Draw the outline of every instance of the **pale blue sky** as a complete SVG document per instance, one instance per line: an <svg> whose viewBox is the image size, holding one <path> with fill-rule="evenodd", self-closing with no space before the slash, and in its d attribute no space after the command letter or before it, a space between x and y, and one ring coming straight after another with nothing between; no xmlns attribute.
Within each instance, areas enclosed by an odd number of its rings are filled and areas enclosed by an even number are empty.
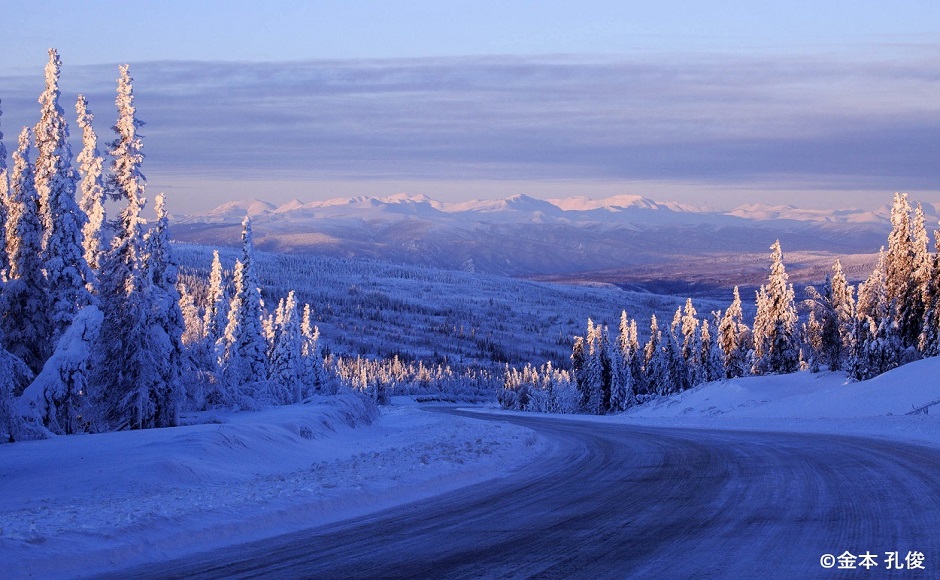
<svg viewBox="0 0 940 580"><path fill-rule="evenodd" d="M166 190L174 211L200 210L233 197L259 196L275 202L345 195L387 195L403 191L447 199L527 194L539 197L627 193L725 207L752 201L772 201L808 206L871 206L889 200L892 191L903 188L928 201L940 202L940 4L934 2L802 1L780 2L474 2L90 1L3 2L0 41L0 82L5 140L9 149L20 125L33 124L48 46L57 46L63 58L63 100L69 113L76 92L88 92L103 140L109 138L116 62L130 62L135 78L151 189Z"/></svg>

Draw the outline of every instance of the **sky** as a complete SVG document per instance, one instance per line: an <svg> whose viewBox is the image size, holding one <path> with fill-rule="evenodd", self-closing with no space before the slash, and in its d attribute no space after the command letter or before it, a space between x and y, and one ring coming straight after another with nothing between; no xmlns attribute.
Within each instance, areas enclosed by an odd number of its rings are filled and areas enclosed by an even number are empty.
<svg viewBox="0 0 940 580"><path fill-rule="evenodd" d="M152 1L22 2L4 2L0 68L3 140L11 150L20 127L36 122L47 47L57 47L63 61L62 104L73 118L75 94L87 94L102 143L110 138L117 63L130 62L143 131L149 192L166 191L171 212L204 211L227 200L254 197L276 203L363 195L422 194L446 201L527 194L536 197L638 195L723 209L756 202L815 207L876 207L889 202L894 191L908 191L916 199L940 204L940 10L935 2L731 2L508 2L466 1L334 2Z"/></svg>

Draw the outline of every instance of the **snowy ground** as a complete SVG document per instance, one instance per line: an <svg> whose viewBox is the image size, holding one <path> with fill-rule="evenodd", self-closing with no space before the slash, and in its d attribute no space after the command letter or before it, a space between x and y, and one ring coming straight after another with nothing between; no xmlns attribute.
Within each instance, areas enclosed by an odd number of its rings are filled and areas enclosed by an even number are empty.
<svg viewBox="0 0 940 580"><path fill-rule="evenodd" d="M196 417L197 424L180 428L66 437L0 446L0 555L4 577L63 577L113 570L324 524L453 490L468 484L502 476L547 452L550 444L522 427L425 412L401 399L378 415L352 395L253 413L214 413ZM612 417L577 416L577 420L655 426L832 433L889 438L940 447L940 403L929 414L907 415L912 409L940 400L940 357L913 363L864 383L848 383L842 374L828 373L746 378L707 384Z"/></svg>
<svg viewBox="0 0 940 580"><path fill-rule="evenodd" d="M609 416L578 416L578 420L656 426L763 431L788 431L843 434L899 440L940 447L940 356L905 365L868 381L852 382L842 373L814 373L803 372L785 375L742 378L700 385L682 393L652 401L619 415ZM907 415L913 410L933 403L926 413Z"/></svg>
<svg viewBox="0 0 940 580"><path fill-rule="evenodd" d="M468 484L500 476L540 456L547 444L525 428L420 411L411 405L387 408L373 421L374 411L352 395L322 399L313 404L283 407L252 413L216 413L199 417L200 424L177 428L66 437L0 446L0 560L5 578L73 576L105 571L311 527L445 492Z"/></svg>

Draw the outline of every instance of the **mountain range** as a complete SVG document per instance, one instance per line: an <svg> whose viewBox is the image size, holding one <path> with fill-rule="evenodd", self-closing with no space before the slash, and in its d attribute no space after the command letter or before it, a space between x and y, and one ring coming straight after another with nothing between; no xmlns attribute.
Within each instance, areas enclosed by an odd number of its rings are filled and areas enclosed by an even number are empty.
<svg viewBox="0 0 940 580"><path fill-rule="evenodd" d="M506 199L443 203L425 196L396 195L383 198L359 197L307 202L295 200L279 206L255 199L229 202L202 214L174 216L174 236L177 240L213 245L237 245L240 240L241 223L245 215L252 216L256 247L266 251L316 253L336 257L369 258L452 269L468 269L512 276L603 281L624 284L656 280L681 280L723 284L731 273L744 277L763 271L770 246L777 238L796 263L796 274L817 276L839 256L862 276L890 231L889 206L873 210L817 210L759 204L744 205L726 212L626 195L597 200L584 197L542 200L520 194ZM938 206L924 205L928 225L937 223Z"/></svg>

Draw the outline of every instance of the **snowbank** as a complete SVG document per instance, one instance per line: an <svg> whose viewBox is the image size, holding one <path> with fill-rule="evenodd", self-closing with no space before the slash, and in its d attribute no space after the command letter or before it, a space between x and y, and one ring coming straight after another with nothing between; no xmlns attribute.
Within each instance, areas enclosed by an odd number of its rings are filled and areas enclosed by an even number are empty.
<svg viewBox="0 0 940 580"><path fill-rule="evenodd" d="M917 408L940 400L940 356L905 365L868 381L850 382L843 373L807 373L743 378L701 385L682 393L654 401L630 411L628 415L636 417L671 417L695 415L712 416L730 414L740 417L769 418L847 418L906 414Z"/></svg>
<svg viewBox="0 0 940 580"><path fill-rule="evenodd" d="M940 447L940 404L928 408L928 414L907 414L914 409L940 401L940 358L930 358L903 366L868 381L850 383L842 373L797 373L786 375L743 378L701 385L683 393L652 402L617 416L598 419L640 425L695 428L824 433L883 438Z"/></svg>
<svg viewBox="0 0 940 580"><path fill-rule="evenodd" d="M402 407L385 409L380 416L357 396L345 395L252 413L218 412L197 417L202 423L176 428L62 437L0 446L0 557L6 577L63 577L107 571L316 526L433 495L471 483L495 477L538 456L546 444L524 429Z"/></svg>

